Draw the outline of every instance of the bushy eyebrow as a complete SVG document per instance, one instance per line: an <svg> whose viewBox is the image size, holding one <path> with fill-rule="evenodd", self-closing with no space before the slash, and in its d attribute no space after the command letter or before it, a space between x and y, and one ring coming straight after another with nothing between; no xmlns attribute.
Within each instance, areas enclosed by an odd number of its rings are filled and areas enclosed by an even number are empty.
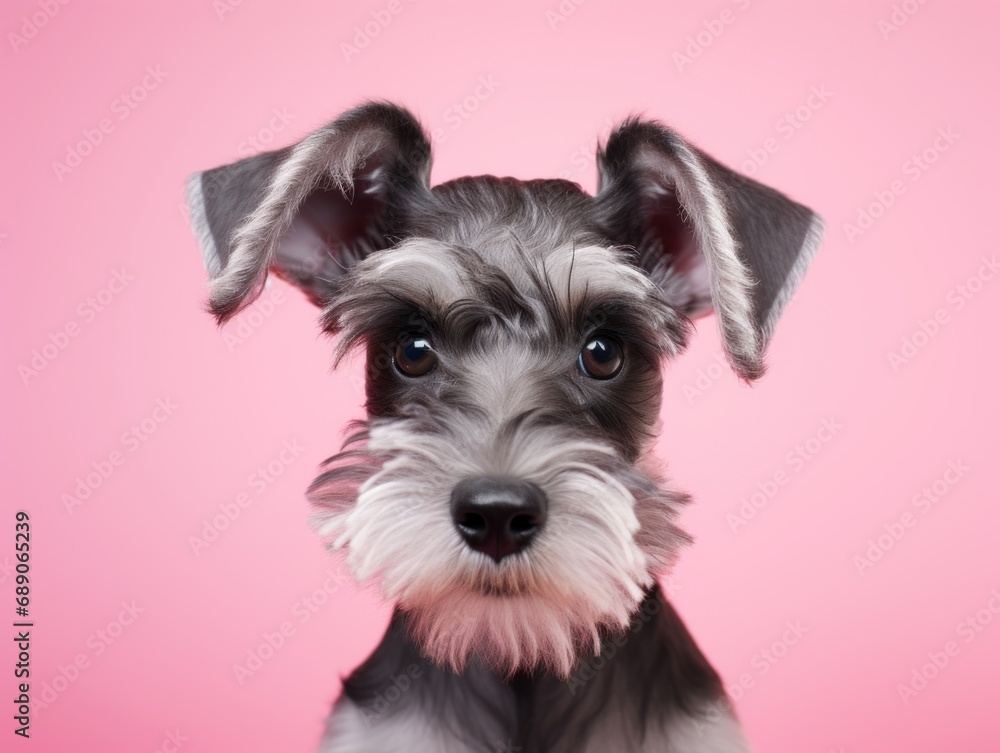
<svg viewBox="0 0 1000 753"><path fill-rule="evenodd" d="M519 332L547 344L581 338L601 329L613 330L622 339L642 349L651 359L680 352L687 340L689 321L666 303L637 271L622 264L610 249L592 249L570 250L539 259L519 253L507 259L510 271L471 249L423 244L403 251L385 251L386 256L363 265L323 314L326 331L341 334L338 358L360 343L389 343L407 332L419 331L457 347L473 343L483 331Z"/></svg>
<svg viewBox="0 0 1000 753"><path fill-rule="evenodd" d="M598 333L609 334L616 337L652 361L676 354L685 347L689 333L690 323L667 306L651 300L640 306L635 301L612 298L592 300L579 307L575 315L573 330L585 338Z"/></svg>
<svg viewBox="0 0 1000 753"><path fill-rule="evenodd" d="M467 298L447 303L413 299L382 291L366 297L348 321L365 323L363 327L351 326L343 329L337 351L338 360L357 345L390 347L408 334L423 334L439 345L453 348L478 347L489 333L522 333L527 340L547 348L559 343L571 347L582 347L586 338L598 333L605 333L617 338L637 356L652 365L683 350L688 333L688 321L671 310L656 311L656 303L639 306L632 300L613 297L588 297L578 300L572 310L561 309L557 320L538 313L537 308L514 309L510 306L499 307L483 300Z"/></svg>

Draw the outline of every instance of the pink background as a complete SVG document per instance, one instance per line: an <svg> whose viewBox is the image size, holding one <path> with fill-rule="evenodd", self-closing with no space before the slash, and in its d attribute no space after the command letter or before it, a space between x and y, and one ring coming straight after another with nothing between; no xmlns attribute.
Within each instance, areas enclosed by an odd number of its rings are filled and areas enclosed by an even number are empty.
<svg viewBox="0 0 1000 753"><path fill-rule="evenodd" d="M669 586L693 633L733 688L749 735L759 751L1000 751L1000 590L996 469L999 276L981 261L995 257L1000 9L987 2L902 3L892 30L893 2L800 3L789 0L682 3L563 2L542 2L474 3L395 0L390 22L350 60L342 48L385 2L73 2L47 18L41 1L17 0L2 10L3 200L3 493L1 614L13 616L13 510L26 508L33 519L33 694L53 689L20 747L35 750L169 751L178 734L186 751L311 751L343 676L375 646L389 613L373 594L347 583L306 524L305 488L360 404L357 363L330 375L331 343L318 336L314 310L282 282L271 286L278 302L252 310L220 333L202 312L206 276L182 206L185 175L295 140L365 98L388 98L410 106L437 135L435 181L474 173L568 177L593 190L592 148L609 121L638 110L666 120L709 152L819 210L828 220L827 240L776 334L767 377L750 389L721 368L715 324L705 321L689 353L668 369L659 454L697 501L683 518L698 542L685 552ZM285 624L288 636L248 678L233 671ZM929 662L928 652L949 663L904 703L899 689ZM71 512L64 501L95 466L111 473ZM205 549L191 546L223 506L239 512ZM2 698L12 698L12 641L2 639ZM869 568L858 563L887 526L898 534ZM858 235L849 229L878 197L874 220ZM739 519L741 501L760 489L760 509ZM932 505L914 499L935 482L944 494ZM5 702L0 740L10 741L12 704ZM77 146L107 118L100 144ZM70 149L84 155L68 172L58 169ZM896 360L906 337L920 345ZM270 463L280 476L253 475ZM120 269L132 280L108 286ZM143 610L129 618L122 601Z"/></svg>

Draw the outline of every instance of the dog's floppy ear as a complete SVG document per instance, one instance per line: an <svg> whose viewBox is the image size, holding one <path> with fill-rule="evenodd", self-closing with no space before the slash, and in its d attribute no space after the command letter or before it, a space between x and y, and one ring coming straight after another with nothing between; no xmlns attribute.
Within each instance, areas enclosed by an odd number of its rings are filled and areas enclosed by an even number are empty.
<svg viewBox="0 0 1000 753"><path fill-rule="evenodd" d="M212 280L209 308L221 324L259 295L269 270L299 286L316 304L323 305L337 286L337 279L355 262L371 252L391 245L395 236L405 231L412 208L429 194L430 145L418 122L407 110L385 103L371 103L350 111L297 144L193 175L188 182L188 200L192 219Z"/></svg>
<svg viewBox="0 0 1000 753"><path fill-rule="evenodd" d="M800 282L820 243L823 227L821 219L810 210L771 189L730 170L658 123L633 119L619 126L598 154L600 180L596 203L598 220L612 241L636 248L638 262L662 289L669 302L692 319L715 310L730 363L741 376L750 381L763 374L763 351L779 315Z"/></svg>

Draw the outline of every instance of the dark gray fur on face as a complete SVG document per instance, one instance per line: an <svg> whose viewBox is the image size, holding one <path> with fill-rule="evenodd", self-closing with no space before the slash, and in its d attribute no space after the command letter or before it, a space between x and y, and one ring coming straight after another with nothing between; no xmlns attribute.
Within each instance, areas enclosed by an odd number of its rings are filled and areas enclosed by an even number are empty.
<svg viewBox="0 0 1000 753"><path fill-rule="evenodd" d="M600 187L595 197L566 181L474 177L430 187L430 146L415 118L392 104L370 104L352 111L291 147L197 175L188 183L193 219L214 281L209 308L222 323L258 295L269 271L297 285L323 309L322 327L339 338L338 353L366 349L367 417L309 490L319 528L359 579L375 579L398 610L380 648L346 681L323 750L543 751L746 750L718 678L654 584L687 539L673 522L686 497L668 488L649 453L659 415L662 362L685 349L692 319L714 310L732 367L748 381L762 375L764 346L819 243L822 224L810 210L729 170L657 123L632 119L622 124L599 152ZM473 478L513 479L537 489L548 499L548 521L526 549L497 562L466 547L449 514L449 496L460 483ZM624 352L624 366L612 379L592 380L577 367L581 348L597 335L610 337ZM433 344L437 366L418 378L404 376L394 359L400 341L416 335ZM399 700L380 712L371 705L413 666L420 669Z"/></svg>

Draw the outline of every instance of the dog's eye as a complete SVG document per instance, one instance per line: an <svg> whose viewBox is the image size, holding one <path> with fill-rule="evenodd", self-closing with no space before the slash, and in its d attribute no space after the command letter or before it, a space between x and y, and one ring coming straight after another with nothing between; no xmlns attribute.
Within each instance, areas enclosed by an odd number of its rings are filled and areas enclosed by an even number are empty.
<svg viewBox="0 0 1000 753"><path fill-rule="evenodd" d="M437 363L437 358L428 339L420 335L408 335L398 342L394 356L394 364L401 373L409 377L418 377L423 376L430 372Z"/></svg>
<svg viewBox="0 0 1000 753"><path fill-rule="evenodd" d="M581 370L588 377L604 380L612 378L618 374L624 362L624 357L621 345L610 337L602 335L598 335L591 338L581 350L578 363Z"/></svg>

